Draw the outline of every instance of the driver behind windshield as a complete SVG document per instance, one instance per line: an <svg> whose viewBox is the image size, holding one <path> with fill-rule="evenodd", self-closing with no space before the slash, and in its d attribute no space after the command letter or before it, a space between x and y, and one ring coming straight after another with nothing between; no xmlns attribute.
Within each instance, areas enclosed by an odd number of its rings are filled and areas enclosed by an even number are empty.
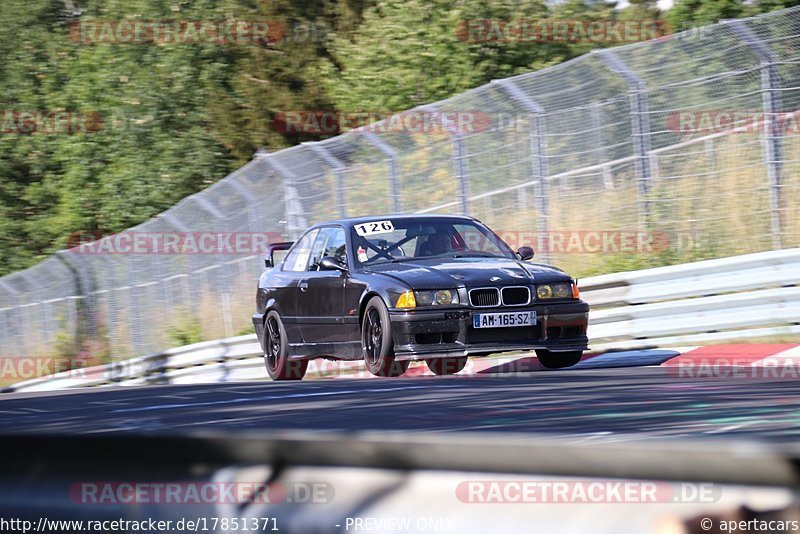
<svg viewBox="0 0 800 534"><path fill-rule="evenodd" d="M513 254L497 235L469 220L438 220L430 224L421 224L413 220L387 220L385 231L373 231L366 235L359 235L357 227L352 230L353 249L356 263L360 265L407 261L415 259L434 258L456 253L460 258L466 255L475 256L485 256L514 257ZM473 243L480 245L473 249L467 244ZM366 229L366 225L361 226Z"/></svg>
<svg viewBox="0 0 800 534"><path fill-rule="evenodd" d="M429 235L426 241L421 245L419 253L422 257L435 256L446 253L452 250L452 241L450 235L444 232L438 232Z"/></svg>

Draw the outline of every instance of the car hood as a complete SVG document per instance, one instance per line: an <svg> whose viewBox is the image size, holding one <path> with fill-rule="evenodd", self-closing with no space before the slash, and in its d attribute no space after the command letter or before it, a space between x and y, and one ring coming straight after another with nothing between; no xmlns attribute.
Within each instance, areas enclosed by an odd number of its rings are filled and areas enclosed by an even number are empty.
<svg viewBox="0 0 800 534"><path fill-rule="evenodd" d="M502 286L567 281L571 279L565 272L550 266L501 258L449 258L445 259L423 259L394 263L382 263L366 267L364 272L388 276L405 283L416 289L431 289L457 287Z"/></svg>

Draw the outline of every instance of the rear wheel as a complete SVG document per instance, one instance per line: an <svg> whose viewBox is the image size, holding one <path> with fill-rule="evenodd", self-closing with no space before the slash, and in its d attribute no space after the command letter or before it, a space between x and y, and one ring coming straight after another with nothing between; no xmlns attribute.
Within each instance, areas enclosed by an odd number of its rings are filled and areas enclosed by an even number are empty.
<svg viewBox="0 0 800 534"><path fill-rule="evenodd" d="M308 360L288 360L288 341L283 323L278 313L274 311L270 311L266 318L264 337L265 337L264 350L265 365L271 380L301 380L305 375L308 364Z"/></svg>
<svg viewBox="0 0 800 534"><path fill-rule="evenodd" d="M463 370L467 363L468 357L458 357L456 358L445 358L429 359L425 361L429 369L436 375L446 375L455 374Z"/></svg>
<svg viewBox="0 0 800 534"><path fill-rule="evenodd" d="M536 353L540 362L545 368L554 369L558 369L570 367L578 363L582 356L582 351L558 352L553 352L546 350L537 350Z"/></svg>
<svg viewBox="0 0 800 534"><path fill-rule="evenodd" d="M367 303L362 324L362 345L366 367L373 375L385 377L395 377L404 374L408 366L408 362L400 361L395 361L391 331L391 323L386 305L380 297L374 297Z"/></svg>

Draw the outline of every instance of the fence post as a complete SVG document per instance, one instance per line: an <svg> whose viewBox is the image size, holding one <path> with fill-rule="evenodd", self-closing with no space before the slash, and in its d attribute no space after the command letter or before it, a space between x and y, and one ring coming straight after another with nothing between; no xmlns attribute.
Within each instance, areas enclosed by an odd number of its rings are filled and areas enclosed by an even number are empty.
<svg viewBox="0 0 800 534"><path fill-rule="evenodd" d="M646 228L649 220L649 190L652 173L650 157L651 145L651 134L645 82L609 48L599 52L593 52L610 71L620 77L630 89L631 126L633 150L636 157L635 166L640 209L639 217L641 228Z"/></svg>
<svg viewBox="0 0 800 534"><path fill-rule="evenodd" d="M262 211L258 210L258 197L242 185L237 178L231 178L226 184L236 191L246 202L248 207L248 222L250 231L261 231L263 226L267 225L261 222L263 221Z"/></svg>
<svg viewBox="0 0 800 534"><path fill-rule="evenodd" d="M454 173L457 184L457 195L461 214L465 215L469 215L470 199L469 201L470 189L470 180L466 148L463 135L457 131L449 130L452 140L453 153L451 158L453 165ZM414 108L426 113L436 113L438 109L435 103Z"/></svg>
<svg viewBox="0 0 800 534"><path fill-rule="evenodd" d="M4 313L5 319L4 321L7 326L3 336L7 341L7 345L0 345L0 356L4 356L21 355L24 349L24 345L20 343L19 338L24 339L20 307L21 305L19 293L12 285L3 279L0 279L0 287L4 288L13 301L13 305L7 307L7 313ZM15 316L16 320L12 317L12 311ZM9 348L13 343L14 349Z"/></svg>
<svg viewBox="0 0 800 534"><path fill-rule="evenodd" d="M220 305L219 309L222 316L222 326L226 337L231 337L233 334L233 320L230 302L230 292L235 286L236 281L230 272L230 262L218 262L220 269L217 274L217 287L219 291ZM221 224L226 218L224 214L220 211L207 199L205 195L199 193L189 197L189 201L194 201L201 209L205 211L215 219L216 233L221 231ZM214 254L218 255L222 255L221 250L215 250Z"/></svg>
<svg viewBox="0 0 800 534"><path fill-rule="evenodd" d="M333 170L334 175L336 179L337 201L337 205L339 214L342 218L346 218L347 214L346 209L345 186L344 173L345 165L318 142L305 142L301 144L306 146L310 149Z"/></svg>
<svg viewBox="0 0 800 534"><path fill-rule="evenodd" d="M467 162L466 148L462 134L454 132L452 133L453 143L453 153L454 173L459 185L458 194L461 210L462 215L469 215L469 174Z"/></svg>
<svg viewBox="0 0 800 534"><path fill-rule="evenodd" d="M546 262L549 257L549 202L547 185L548 167L547 163L546 126L544 115L545 112L541 105L528 95L510 79L492 81L523 107L530 117L529 135L530 143L532 180L534 184L534 195L536 200L538 232L544 236L545 249L536 252Z"/></svg>
<svg viewBox="0 0 800 534"><path fill-rule="evenodd" d="M14 354L11 349L12 342L11 344L12 328L10 323L8 320L8 313L12 308L9 307L4 309L0 309L0 357L10 356Z"/></svg>
<svg viewBox="0 0 800 534"><path fill-rule="evenodd" d="M782 86L774 52L741 20L722 21L730 27L735 36L744 42L760 62L761 80L762 110L764 114L764 131L763 135L764 157L769 183L769 196L771 215L770 219L773 249L782 249L782 225L781 216L783 201L781 191L783 179L782 174L782 146L783 122L779 119L782 108L780 92Z"/></svg>
<svg viewBox="0 0 800 534"><path fill-rule="evenodd" d="M371 132L364 131L362 134L368 142L374 146L388 158L389 164L389 180L391 200L391 208L393 213L399 213L401 210L401 201L399 183L397 157L397 152L376 135Z"/></svg>
<svg viewBox="0 0 800 534"><path fill-rule="evenodd" d="M72 253L66 250L60 250L55 253L55 257L62 262L71 273L73 278L76 296L76 323L74 327L74 334L77 347L83 347L85 341L94 339L97 335L96 308L92 295L96 289L92 276L92 270L82 261L77 261Z"/></svg>
<svg viewBox="0 0 800 534"><path fill-rule="evenodd" d="M11 300L16 305L16 292L0 277L0 290L8 295L4 295L0 305L0 357L9 356L13 354L10 348L11 343L10 338L12 335L12 329L8 321L7 313L14 309Z"/></svg>
<svg viewBox="0 0 800 534"><path fill-rule="evenodd" d="M174 214L174 210L170 210L155 216L177 231L187 234L192 230L180 219ZM201 271L203 263L198 258L197 254L182 255L182 259L188 267L183 272L190 277ZM194 320L202 322L197 308L192 301L178 303L176 310L169 311L178 311L182 314L186 314ZM140 287L131 280L127 297L130 304L131 310L136 310L140 316L146 315L136 301L136 294L140 291ZM195 300L200 295L213 292L219 285L207 287L195 284L192 288L192 292L188 297ZM132 330L131 337L136 347L141 347L141 343ZM141 354L143 349L139 348L134 353ZM161 325L163 329L168 325Z"/></svg>
<svg viewBox="0 0 800 534"><path fill-rule="evenodd" d="M308 226L304 211L297 192L296 185L297 181L296 176L283 165L272 155L266 152L261 150L257 152L255 157L261 158L283 179L284 187L284 197L287 220L287 229L290 239L295 240L300 234Z"/></svg>
<svg viewBox="0 0 800 534"><path fill-rule="evenodd" d="M201 209L205 211L209 214L214 218L218 220L222 220L226 218L224 214L219 211L204 195L198 193L190 196L187 200L189 201L193 201L198 204Z"/></svg>
<svg viewBox="0 0 800 534"><path fill-rule="evenodd" d="M605 162L609 160L606 146L603 140L603 128L602 103L598 102L592 104L590 108L592 135L592 141L595 146L601 148L597 153L597 158L598 162Z"/></svg>

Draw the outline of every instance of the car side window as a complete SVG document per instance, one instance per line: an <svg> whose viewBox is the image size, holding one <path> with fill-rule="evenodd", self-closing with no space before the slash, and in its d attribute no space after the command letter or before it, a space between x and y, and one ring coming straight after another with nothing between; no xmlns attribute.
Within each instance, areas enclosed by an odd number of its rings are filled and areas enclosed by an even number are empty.
<svg viewBox="0 0 800 534"><path fill-rule="evenodd" d="M320 230L316 229L305 234L291 249L284 260L282 270L287 271L305 271L310 257L313 243Z"/></svg>
<svg viewBox="0 0 800 534"><path fill-rule="evenodd" d="M340 227L327 227L321 229L313 246L312 251L311 260L308 265L308 271L319 271L319 262L325 257L331 257L335 258L341 263L346 263L346 242L344 230Z"/></svg>

